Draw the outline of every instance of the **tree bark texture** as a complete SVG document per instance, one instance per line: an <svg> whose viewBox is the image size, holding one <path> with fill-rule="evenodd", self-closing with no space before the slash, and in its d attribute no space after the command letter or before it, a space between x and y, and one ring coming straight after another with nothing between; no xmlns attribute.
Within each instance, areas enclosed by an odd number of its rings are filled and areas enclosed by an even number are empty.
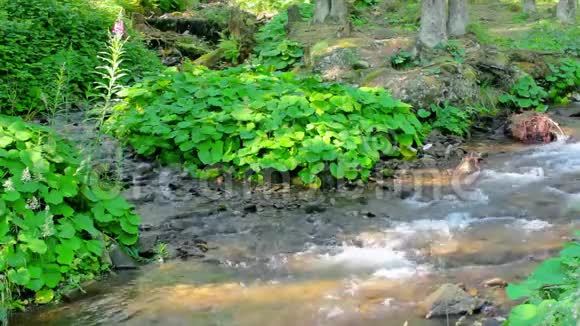
<svg viewBox="0 0 580 326"><path fill-rule="evenodd" d="M469 21L468 4L468 0L449 0L449 15L447 25L447 31L450 36L462 36L466 34Z"/></svg>
<svg viewBox="0 0 580 326"><path fill-rule="evenodd" d="M524 13L528 13L528 14L537 12L536 1L537 0L523 0L523 9Z"/></svg>
<svg viewBox="0 0 580 326"><path fill-rule="evenodd" d="M564 23L572 23L575 21L576 17L577 4L577 0L560 0L557 6L557 14L558 20Z"/></svg>
<svg viewBox="0 0 580 326"><path fill-rule="evenodd" d="M313 19L313 23L318 24L322 24L330 21L339 23L343 24L348 22L348 8L345 0L315 0L315 11Z"/></svg>
<svg viewBox="0 0 580 326"><path fill-rule="evenodd" d="M447 4L446 0L423 0L422 5L421 18L420 41L428 47L433 47L443 41L447 40Z"/></svg>

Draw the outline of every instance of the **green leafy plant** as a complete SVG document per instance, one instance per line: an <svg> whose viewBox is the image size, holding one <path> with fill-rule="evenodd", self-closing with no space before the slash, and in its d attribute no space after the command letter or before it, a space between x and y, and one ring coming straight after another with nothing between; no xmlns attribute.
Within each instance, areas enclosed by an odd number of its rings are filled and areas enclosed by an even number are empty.
<svg viewBox="0 0 580 326"><path fill-rule="evenodd" d="M450 54L454 59L456 61L460 63L463 63L465 59L465 51L464 47L460 45L457 41L453 40L450 41L441 43L436 48L444 51Z"/></svg>
<svg viewBox="0 0 580 326"><path fill-rule="evenodd" d="M417 114L422 119L433 118L432 127L452 134L462 136L468 133L472 124L472 117L473 109L463 109L448 105L437 105L431 104L430 110L420 109Z"/></svg>
<svg viewBox="0 0 580 326"><path fill-rule="evenodd" d="M224 58L233 64L237 64L241 54L241 46L237 38L233 36L225 36L223 33L218 47L224 51Z"/></svg>
<svg viewBox="0 0 580 326"><path fill-rule="evenodd" d="M543 21L535 25L520 38L513 40L508 46L512 48L525 49L544 51L557 52L565 55L576 56L576 57L580 56L580 45L578 41L580 38L580 27L578 24L570 26L564 26L548 21Z"/></svg>
<svg viewBox="0 0 580 326"><path fill-rule="evenodd" d="M354 4L353 2L354 7L359 8L367 8L375 6L381 3L382 0L354 0Z"/></svg>
<svg viewBox="0 0 580 326"><path fill-rule="evenodd" d="M154 253L153 260L154 260L160 263L163 263L165 259L169 258L169 252L167 248L167 244L165 243L160 242L155 245L154 249Z"/></svg>
<svg viewBox="0 0 580 326"><path fill-rule="evenodd" d="M339 179L359 179L367 180L375 163L383 156L414 157L413 145L421 143L421 124L407 105L391 97L384 89L364 88L352 88L344 85L324 83L317 77L298 78L292 73L274 73L264 70L252 71L242 67L232 68L222 71L211 71L198 66L197 71L190 73L167 71L163 76L147 78L127 91L125 100L117 108L109 123L109 131L127 143L141 155L158 158L165 163L181 163L197 177L216 177L225 173L231 173L240 179L252 174L259 178L264 171L273 170L297 174L306 185L319 182L318 176L327 173Z"/></svg>
<svg viewBox="0 0 580 326"><path fill-rule="evenodd" d="M264 12L276 12L281 11L291 5L297 3L302 3L307 2L304 0L233 0L233 2L241 8L252 13L257 14Z"/></svg>
<svg viewBox="0 0 580 326"><path fill-rule="evenodd" d="M403 1L389 1L392 5L385 10L389 13L385 18L385 21L390 25L395 28L399 28L405 31L415 31L419 29L420 23L419 25L420 11L421 13L420 1L408 0Z"/></svg>
<svg viewBox="0 0 580 326"><path fill-rule="evenodd" d="M103 259L106 243L113 241L123 246L133 246L137 244L140 218L132 212L132 207L116 192L105 190L98 178L90 177L81 170L80 160L74 148L47 128L25 123L20 119L0 115L0 293L10 309L22 307L30 303L44 304L58 298L60 289L98 277L108 266Z"/></svg>
<svg viewBox="0 0 580 326"><path fill-rule="evenodd" d="M390 61L393 68L397 69L401 69L410 68L418 65L418 58L408 51L402 50L398 52L398 53L391 57Z"/></svg>
<svg viewBox="0 0 580 326"><path fill-rule="evenodd" d="M117 17L120 7L113 4L111 0L104 0L99 2L70 0L45 0L39 1L13 0L1 5L6 15L0 15L0 37L3 41L0 47L0 106L0 112L14 114L30 114L34 111L47 109L43 99L49 98L54 94L53 89L54 81L64 64L66 68L67 93L70 101L79 101L87 98L93 91L95 76L93 72L95 67L99 65L98 52L107 40L108 31ZM126 46L126 66L130 71L130 75L126 76L124 81L128 82L148 71L154 71L161 67L160 60L134 37Z"/></svg>
<svg viewBox="0 0 580 326"><path fill-rule="evenodd" d="M526 280L517 284L510 284L506 290L510 299L514 300L526 298L526 302L513 308L504 326L525 326L548 325L575 326L580 318L580 282L580 242L576 241L568 244L561 252L559 256L545 261L536 268ZM580 232L576 232L576 237L580 236Z"/></svg>
<svg viewBox="0 0 580 326"><path fill-rule="evenodd" d="M525 109L534 109L541 111L545 108L542 102L548 95L546 91L536 83L536 81L531 76L527 75L517 81L509 92L500 96L499 99L500 102L518 110Z"/></svg>
<svg viewBox="0 0 580 326"><path fill-rule="evenodd" d="M299 63L304 55L304 51L302 45L296 42L287 39L287 34L285 29L288 19L287 13L281 13L274 17L270 22L260 29L256 36L257 44L254 50L258 62L264 66L274 70L289 70L295 65ZM313 13L313 7L309 4L300 5L300 11L303 18L308 19L312 17Z"/></svg>
<svg viewBox="0 0 580 326"><path fill-rule="evenodd" d="M100 117L97 122L97 127L101 126L106 116L111 108L111 103L115 96L121 91L123 87L120 83L121 79L127 75L126 70L120 67L123 62L123 56L125 53L124 47L128 40L125 36L125 30L121 12L118 19L114 24L113 31L109 33L109 38L106 52L100 52L99 59L106 65L96 67L97 72L102 78L103 82L97 82L96 89L100 90L104 93L98 95L103 101L103 105L99 108L100 112Z"/></svg>
<svg viewBox="0 0 580 326"><path fill-rule="evenodd" d="M546 87L549 96L554 102L559 103L566 102L571 92L580 89L580 61L572 59L564 59L557 65L550 64L551 74L545 78Z"/></svg>

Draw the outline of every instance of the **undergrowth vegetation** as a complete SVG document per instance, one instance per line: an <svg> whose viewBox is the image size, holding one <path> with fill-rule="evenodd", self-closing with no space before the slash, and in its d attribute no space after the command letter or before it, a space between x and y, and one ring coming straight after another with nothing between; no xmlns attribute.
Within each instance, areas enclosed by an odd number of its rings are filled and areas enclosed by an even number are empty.
<svg viewBox="0 0 580 326"><path fill-rule="evenodd" d="M100 9L90 1L62 0L43 0L39 1L11 0L0 6L0 39L4 40L0 48L0 112L26 114L47 110L54 101L55 96L67 97L69 102L77 102L91 96L96 78L94 70L100 63L97 57L99 51L103 49L108 37L108 33L119 13L120 7L112 5L108 10ZM125 78L125 82L137 79L146 72L160 68L160 61L136 39L127 43L124 64L129 74ZM58 85L59 75L64 82Z"/></svg>
<svg viewBox="0 0 580 326"><path fill-rule="evenodd" d="M125 99L109 122L109 130L145 157L158 157L162 162L183 164L194 175L202 177L215 177L228 172L241 179L253 174L260 178L261 173L270 169L282 172L294 172L307 184L316 183L320 174L329 173L336 178L367 180L375 163L383 156L398 157L411 157L415 155L414 145L421 143L421 125L408 105L392 98L384 89L354 88L338 84L326 83L315 77L299 78L291 73L272 73L265 71L250 71L240 67L218 72L196 67L192 73L166 72L163 76L148 78L127 91Z"/></svg>
<svg viewBox="0 0 580 326"><path fill-rule="evenodd" d="M138 238L138 225L141 219L132 212L132 206L119 196L118 191L109 189L106 184L84 168L75 149L49 129L26 123L19 119L0 115L0 216L0 281L0 293L2 297L2 307L10 309L20 308L33 303L42 304L57 299L63 290L80 287L83 282L96 278L109 266L105 250L106 245L114 242L127 247L136 245Z"/></svg>
<svg viewBox="0 0 580 326"><path fill-rule="evenodd" d="M580 38L580 26L574 25L566 27L549 21L543 21L534 26L531 30L526 32L522 37L508 42L508 46L513 48L534 50L541 51L548 51L577 57L580 56L580 44L578 41Z"/></svg>
<svg viewBox="0 0 580 326"><path fill-rule="evenodd" d="M550 74L543 79L535 80L531 76L526 75L518 80L513 86L509 92L504 94L499 97L499 101L509 108L517 110L527 110L531 109L539 111L544 111L546 102L562 103L567 102L574 91L580 90L580 61L573 59L562 59L556 64L550 64Z"/></svg>
<svg viewBox="0 0 580 326"><path fill-rule="evenodd" d="M304 50L301 44L287 38L286 27L288 20L288 14L285 12L277 15L258 32L256 36L257 44L254 50L256 56L259 63L264 66L274 70L287 70L299 63L304 55ZM310 19L313 15L313 6L309 4L303 4L299 6L301 15L304 20Z"/></svg>
<svg viewBox="0 0 580 326"><path fill-rule="evenodd" d="M526 280L518 284L510 284L507 288L507 294L513 300L525 298L525 303L519 305L512 309L508 320L503 326L525 326L548 325L575 326L580 318L580 241L570 243L560 252L559 256L548 260L539 265ZM580 231L576 231L576 238L580 237Z"/></svg>

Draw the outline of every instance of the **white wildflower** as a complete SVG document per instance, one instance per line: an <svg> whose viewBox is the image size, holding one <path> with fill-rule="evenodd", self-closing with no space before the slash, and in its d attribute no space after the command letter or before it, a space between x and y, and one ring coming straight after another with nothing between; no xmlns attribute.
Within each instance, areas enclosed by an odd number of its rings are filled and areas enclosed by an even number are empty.
<svg viewBox="0 0 580 326"><path fill-rule="evenodd" d="M26 167L23 171L21 177L21 181L24 182L28 182L32 180L32 177L30 171L28 167Z"/></svg>
<svg viewBox="0 0 580 326"><path fill-rule="evenodd" d="M37 198L33 196L27 200L26 208L32 210L37 210L40 208L40 204Z"/></svg>
<svg viewBox="0 0 580 326"><path fill-rule="evenodd" d="M8 179L4 182L3 187L5 192L11 191L15 190L13 183L11 179Z"/></svg>
<svg viewBox="0 0 580 326"><path fill-rule="evenodd" d="M42 228L42 233L43 237L48 237L54 235L55 233L54 225L53 216L50 212L50 207L47 205L45 209L46 219L45 217L45 222Z"/></svg>

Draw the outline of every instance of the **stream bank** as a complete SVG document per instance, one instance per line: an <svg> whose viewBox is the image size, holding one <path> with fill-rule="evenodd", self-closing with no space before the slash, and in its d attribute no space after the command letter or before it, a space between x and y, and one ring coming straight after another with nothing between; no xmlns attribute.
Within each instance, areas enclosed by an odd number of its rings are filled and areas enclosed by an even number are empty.
<svg viewBox="0 0 580 326"><path fill-rule="evenodd" d="M489 153L476 180L458 192L447 185L419 187L397 193L377 184L336 191L297 191L276 187L244 187L238 184L207 183L190 179L172 169L126 157L124 164L130 186L124 194L134 202L143 219L143 247L165 241L174 257L183 258L123 272L88 290L89 295L71 303L14 316L13 322L19 325L104 324L151 325L162 321L171 324L217 325L221 324L256 325L268 320L273 325L383 325L386 319L394 325L445 325L446 318L424 319L426 313L423 300L445 283L461 283L466 292L486 302L476 318L497 325L511 305L501 287L486 287L484 282L498 277L509 282L520 280L540 261L555 253L578 225L576 199L579 195L580 163L578 144L561 142L540 146L499 146L475 142L464 147ZM553 111L568 130L578 130L573 108Z"/></svg>

